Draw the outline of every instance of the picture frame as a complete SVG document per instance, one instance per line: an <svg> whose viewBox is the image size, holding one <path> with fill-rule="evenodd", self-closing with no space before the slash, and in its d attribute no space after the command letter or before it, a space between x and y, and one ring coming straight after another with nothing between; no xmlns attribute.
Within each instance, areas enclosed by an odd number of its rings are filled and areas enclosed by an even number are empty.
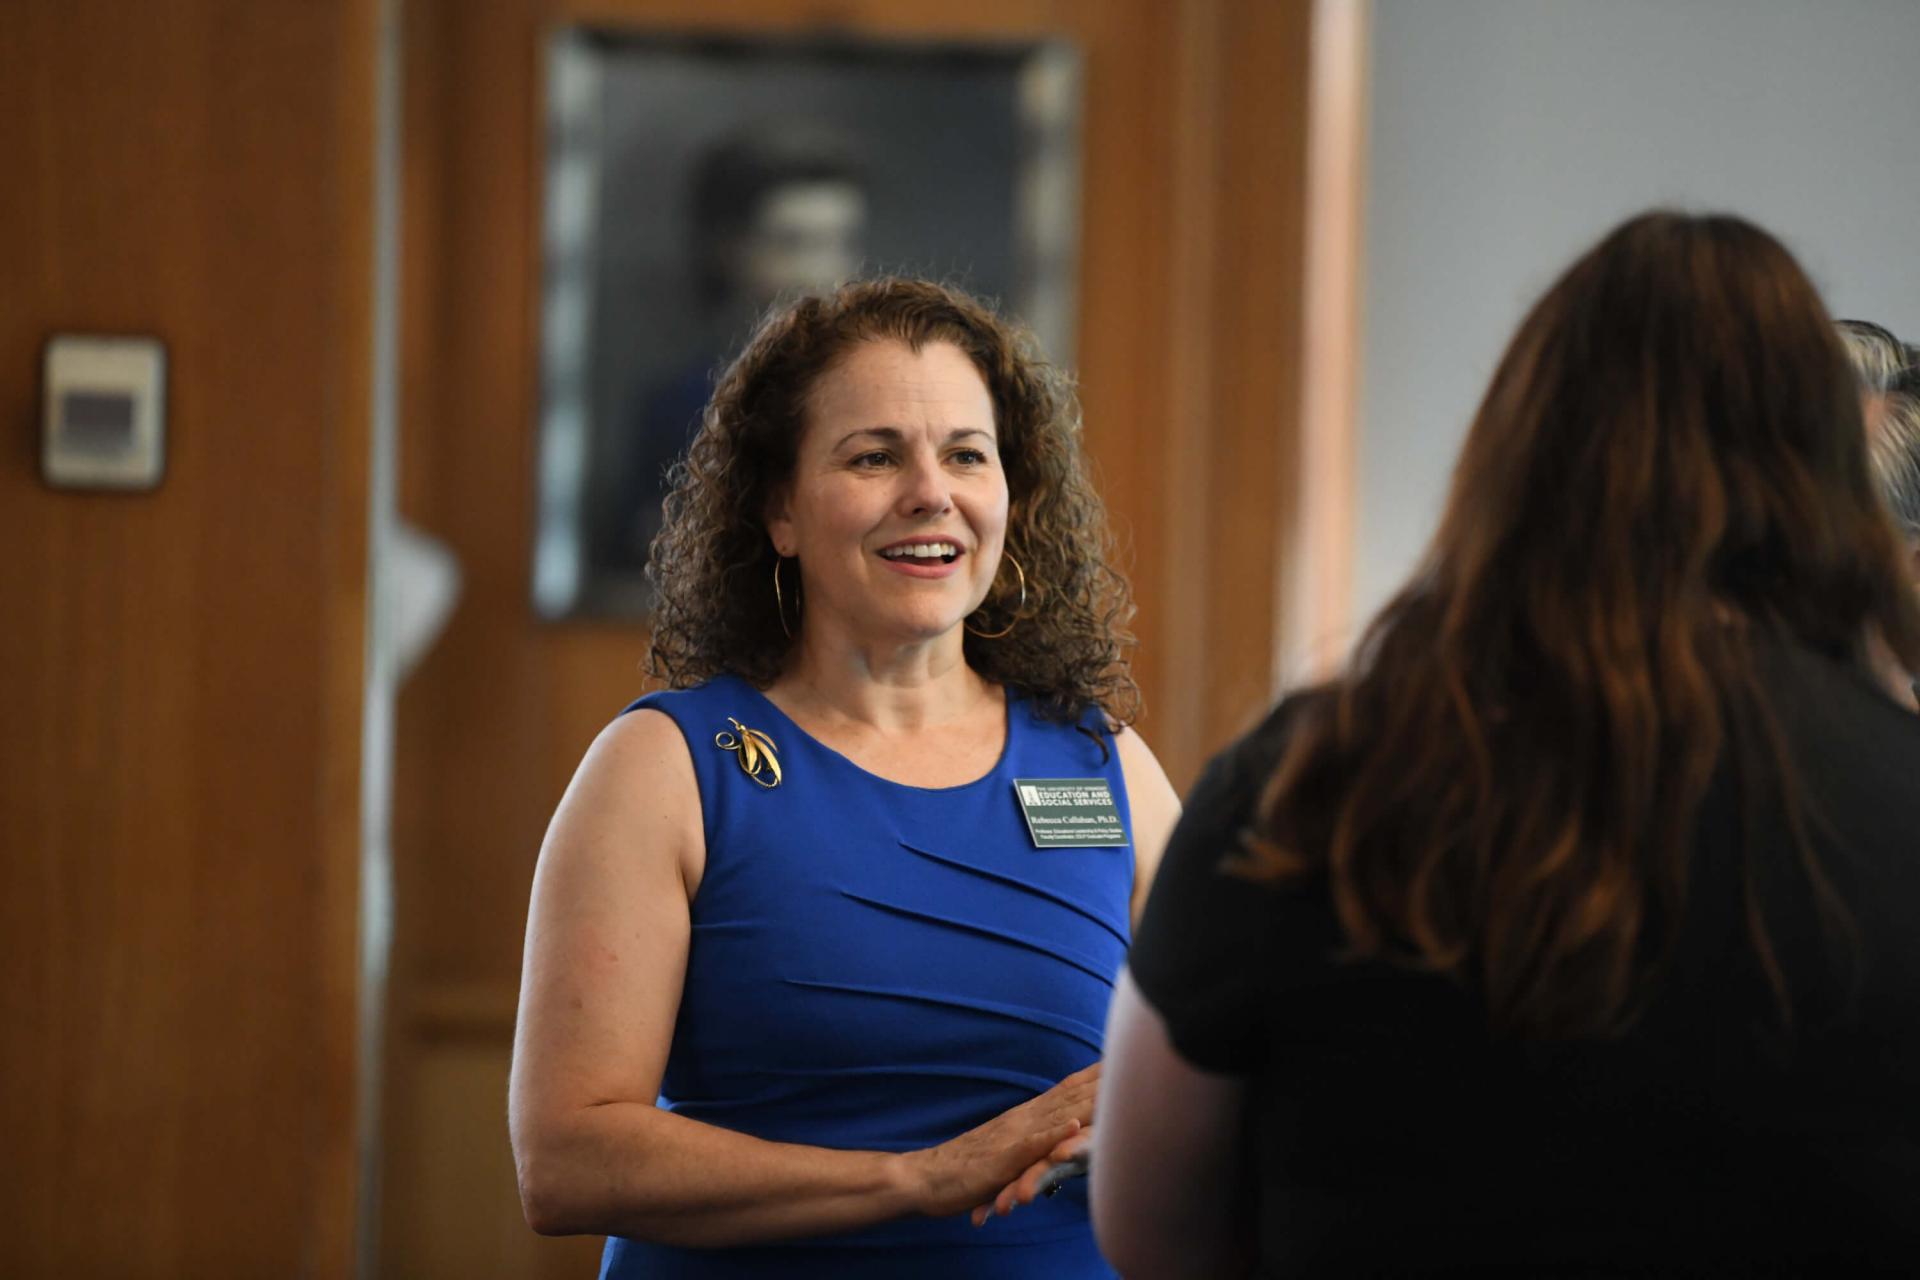
<svg viewBox="0 0 1920 1280"><path fill-rule="evenodd" d="M531 600L538 617L644 621L652 601L644 570L671 462L685 450L714 381L768 307L848 278L880 274L923 275L965 288L1031 329L1051 359L1072 363L1077 279L1082 58L1067 41L898 40L840 35L734 36L565 26L547 39L539 317L541 386Z"/></svg>

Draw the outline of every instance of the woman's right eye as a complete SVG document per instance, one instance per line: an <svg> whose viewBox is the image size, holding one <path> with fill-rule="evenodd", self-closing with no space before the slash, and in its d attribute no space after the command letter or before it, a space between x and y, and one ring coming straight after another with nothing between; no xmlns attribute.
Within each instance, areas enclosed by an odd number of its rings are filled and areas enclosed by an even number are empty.
<svg viewBox="0 0 1920 1280"><path fill-rule="evenodd" d="M875 468L885 466L891 462L891 455L884 451L876 450L858 455L853 459L853 466L865 468Z"/></svg>

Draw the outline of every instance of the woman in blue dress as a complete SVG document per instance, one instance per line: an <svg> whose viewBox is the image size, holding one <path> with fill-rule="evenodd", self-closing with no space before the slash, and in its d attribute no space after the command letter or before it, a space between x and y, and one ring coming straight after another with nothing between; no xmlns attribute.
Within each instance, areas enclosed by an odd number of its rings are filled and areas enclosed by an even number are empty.
<svg viewBox="0 0 1920 1280"><path fill-rule="evenodd" d="M593 743L556 813L534 879L509 1112L524 1209L537 1231L607 1234L602 1277L1104 1277L1080 1181L1045 1199L1031 1195L1038 1172L1087 1141L1106 1009L1152 869L1179 806L1159 765L1129 727L1138 695L1124 663L1129 594L1108 560L1107 522L1084 472L1071 386L1021 336L968 297L922 281L861 282L772 314L722 378L673 488L650 568L658 594L650 667L669 687L633 705Z"/></svg>

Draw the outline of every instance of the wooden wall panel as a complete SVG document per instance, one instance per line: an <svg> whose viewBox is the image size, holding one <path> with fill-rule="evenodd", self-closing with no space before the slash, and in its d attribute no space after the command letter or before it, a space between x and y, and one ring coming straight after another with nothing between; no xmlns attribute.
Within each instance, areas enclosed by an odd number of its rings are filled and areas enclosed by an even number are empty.
<svg viewBox="0 0 1920 1280"><path fill-rule="evenodd" d="M501 1054L490 1026L481 1035L436 1034L419 1058L409 1107L394 1112L389 1127L395 1157L389 1167L396 1183L413 1191L387 1225L385 1275L413 1280L460 1280L465 1277L554 1275L589 1280L596 1274L598 1241L586 1239L548 1241L527 1229L519 1212L511 1151L500 1139L498 1122L507 1088L509 1058ZM496 1124L475 1123L480 1116L495 1117Z"/></svg>
<svg viewBox="0 0 1920 1280"><path fill-rule="evenodd" d="M1285 595L1276 602L1276 681L1298 682L1322 679L1338 668L1350 640L1358 402L1361 373L1361 316L1371 8L1368 0L1315 0L1309 59L1308 143L1303 276L1300 413L1296 433L1295 517L1281 528Z"/></svg>
<svg viewBox="0 0 1920 1280"><path fill-rule="evenodd" d="M199 0L140 6L99 0L34 0L8 6L0 55L0 381L0 815L0 1126L9 1148L0 1168L0 1273L11 1275L340 1275L350 1271L353 1245L357 823L370 335L373 5ZM39 361L45 336L58 331L152 333L169 346L169 462L164 487L140 496L51 491L38 481Z"/></svg>
<svg viewBox="0 0 1920 1280"><path fill-rule="evenodd" d="M1201 707L1200 754L1209 754L1262 719L1273 696L1275 659L1281 640L1274 622L1289 591L1286 535L1295 525L1301 472L1297 415L1301 396L1303 321L1309 5L1241 0L1226 7L1220 35L1220 168L1210 220L1215 247L1209 325L1214 393L1205 508L1206 652L1198 680L1173 693Z"/></svg>
<svg viewBox="0 0 1920 1280"><path fill-rule="evenodd" d="M428 1206L468 1203L479 1216L513 1203L497 1159L448 1158L478 1126L505 1152L502 1099L481 1088L475 1045L488 1040L502 1069L508 1050L528 889L540 835L576 761L605 720L642 689L643 627L536 621L528 601L538 370L535 322L539 195L539 48L549 24L574 19L639 26L977 36L1066 35L1086 54L1079 370L1089 449L1124 542L1140 607L1136 667L1149 707L1140 728L1180 787L1267 702L1296 457L1308 0L724 0L409 0L407 36L402 508L407 516L457 548L467 587L445 636L401 695L396 746L396 957L388 1109L409 1127L391 1127L384 1197L387 1272L411 1277L461 1273L456 1251L411 1228ZM534 1242L501 1273L577 1276L591 1265L592 1241ZM456 1105L439 1092L455 1079L473 1093Z"/></svg>

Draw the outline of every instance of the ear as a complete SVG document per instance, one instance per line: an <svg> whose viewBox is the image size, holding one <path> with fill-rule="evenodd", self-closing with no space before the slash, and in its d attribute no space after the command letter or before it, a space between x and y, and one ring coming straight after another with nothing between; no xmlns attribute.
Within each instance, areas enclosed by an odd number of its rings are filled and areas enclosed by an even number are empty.
<svg viewBox="0 0 1920 1280"><path fill-rule="evenodd" d="M796 540L791 513L788 488L783 484L772 493L762 513L763 521L773 547L777 554L788 557L796 553Z"/></svg>

